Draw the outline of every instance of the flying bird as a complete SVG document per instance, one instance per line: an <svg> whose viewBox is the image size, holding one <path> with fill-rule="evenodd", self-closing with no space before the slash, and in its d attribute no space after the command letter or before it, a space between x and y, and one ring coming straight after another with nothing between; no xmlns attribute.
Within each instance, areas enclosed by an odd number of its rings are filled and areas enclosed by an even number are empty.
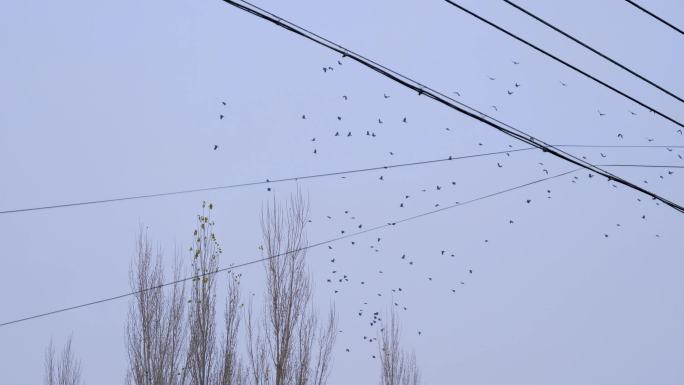
<svg viewBox="0 0 684 385"><path fill-rule="evenodd" d="M213 150L217 150L219 146L218 145L214 145Z"/></svg>

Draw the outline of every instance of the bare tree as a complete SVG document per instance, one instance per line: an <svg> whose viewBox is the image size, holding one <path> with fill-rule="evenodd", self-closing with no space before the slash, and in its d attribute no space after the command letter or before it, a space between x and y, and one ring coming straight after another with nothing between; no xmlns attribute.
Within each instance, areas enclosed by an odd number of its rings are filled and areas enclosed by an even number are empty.
<svg viewBox="0 0 684 385"><path fill-rule="evenodd" d="M381 374L380 385L420 385L420 372L416 361L415 352L408 353L401 348L400 333L400 325L394 310L391 309L389 324L384 325L380 332L380 337L378 343L381 367Z"/></svg>
<svg viewBox="0 0 684 385"><path fill-rule="evenodd" d="M240 303L239 277L231 273L231 279L228 284L228 292L224 314L225 326L220 354L217 380L219 385L242 385L248 383L238 352L238 337L241 319L239 307Z"/></svg>
<svg viewBox="0 0 684 385"><path fill-rule="evenodd" d="M45 368L44 381L45 385L78 385L82 384L81 375L81 370L80 361L76 359L72 349L72 339L70 336L57 362L56 361L54 345L51 340L45 354Z"/></svg>
<svg viewBox="0 0 684 385"><path fill-rule="evenodd" d="M146 232L141 228L137 243L137 255L130 269L130 286L136 294L130 305L126 330L126 339L129 362L126 383L138 385L185 385L186 373L184 369L186 328L184 311L185 303L185 291L183 283L173 284L168 294L161 286L164 282L164 272L161 253L157 252L154 258L150 240ZM181 278L182 270L177 256L174 267L174 282Z"/></svg>
<svg viewBox="0 0 684 385"><path fill-rule="evenodd" d="M222 251L216 239L213 229L214 223L210 217L214 205L204 203L203 204L203 213L197 217L197 227L194 232L194 245L190 250L192 254L192 261L191 265L194 278L192 284L190 298L190 309L188 321L189 329L189 341L187 363L190 379L190 385L214 385L217 380L217 365L218 357L215 324L216 320L215 299L215 273L218 269L218 259Z"/></svg>
<svg viewBox="0 0 684 385"><path fill-rule="evenodd" d="M320 329L312 300L312 289L310 276L306 266L306 239L305 226L308 220L308 206L299 192L291 197L287 205L283 207L274 201L262 210L262 228L266 258L266 289L262 323L255 322L250 304L247 331L249 343L248 350L251 381L256 385L324 385L327 381L332 357L331 353L335 340L336 318L335 311L331 308L328 321Z"/></svg>

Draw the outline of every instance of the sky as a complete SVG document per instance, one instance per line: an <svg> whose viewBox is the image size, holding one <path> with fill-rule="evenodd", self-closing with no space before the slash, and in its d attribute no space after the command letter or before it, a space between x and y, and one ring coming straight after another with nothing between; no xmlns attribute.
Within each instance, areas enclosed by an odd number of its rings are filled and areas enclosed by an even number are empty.
<svg viewBox="0 0 684 385"><path fill-rule="evenodd" d="M522 144L329 51L217 0L123 0L114 2L25 0L0 4L0 176L0 211L274 179L522 148ZM684 382L684 261L681 243L684 215L633 191L583 171L403 223L307 251L318 306L335 303L340 322L330 385L378 383L377 347L362 340L377 333L367 315L398 305L405 348L415 350L425 384L680 384ZM260 210L270 199L283 200L299 188L308 197L311 207L308 237L312 243L422 213L526 183L575 168L536 150L441 163L282 183L200 193L0 215L0 267L0 322L128 292L128 273L140 227L145 226L167 259L190 246L195 217L204 201L213 202L218 240L225 250L221 266L261 258ZM256 4L552 144L641 145L684 146L676 126L438 0L260 1ZM28 385L42 382L43 353L51 338L59 346L72 334L86 384L123 384L127 363L123 334L129 301L123 299L0 328L0 384ZM519 1L523 6L677 94L684 95L684 37L622 1ZM501 1L457 1L679 120L684 120L680 103L551 31ZM594 163L634 163L684 166L684 148L567 148ZM613 172L679 203L684 203L684 169L612 168ZM639 3L680 27L684 25L684 4L675 0L643 0ZM263 269L255 265L242 270L245 297L262 298ZM340 273L348 275L350 282L335 282Z"/></svg>

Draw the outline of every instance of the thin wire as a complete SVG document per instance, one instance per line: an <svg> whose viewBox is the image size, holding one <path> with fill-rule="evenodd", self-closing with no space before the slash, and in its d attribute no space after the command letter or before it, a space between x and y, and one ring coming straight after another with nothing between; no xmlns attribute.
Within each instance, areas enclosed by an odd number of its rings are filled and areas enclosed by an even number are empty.
<svg viewBox="0 0 684 385"><path fill-rule="evenodd" d="M347 234L323 241L312 244L290 251L221 268L213 272L209 272L180 279L147 288L118 295L89 302L77 305L58 309L21 318L1 323L0 327L6 326L69 311L91 306L139 294L152 290L159 289L168 286L202 278L208 276L252 265L294 253L332 243L334 242L403 223L451 209L469 204L546 181L564 176L582 169L578 168L551 176L539 179L462 202L458 202L438 209L432 210L391 222Z"/></svg>
<svg viewBox="0 0 684 385"><path fill-rule="evenodd" d="M678 165L663 165L641 164L602 164L599 166L606 167L619 167L642 168L666 168L683 169L684 167L684 166Z"/></svg>
<svg viewBox="0 0 684 385"><path fill-rule="evenodd" d="M35 211L79 206L100 204L157 197L195 193L200 192L240 188L275 183L312 179L324 177L343 175L398 168L422 165L459 160L482 157L514 152L525 151L537 149L534 147L516 149L460 156L456 157L452 156L437 159L395 164L357 169L283 178L270 180L258 181L210 187L149 194L129 196L106 199L40 206L0 211L0 215L7 214Z"/></svg>
<svg viewBox="0 0 684 385"><path fill-rule="evenodd" d="M386 67L377 64L352 51L345 48L336 43L321 37L295 24L285 20L246 1L223 0L228 4L292 32L313 42L327 48L353 60L362 65L398 83L461 113L485 124L503 133L527 144L533 146L576 165L594 172L609 179L643 193L684 214L684 207L657 194L576 157L509 125L492 118L486 119L487 115L475 109L467 110L462 108L463 104L395 71L385 69Z"/></svg>
<svg viewBox="0 0 684 385"><path fill-rule="evenodd" d="M562 144L558 145L554 145L554 147L581 148L684 148L684 145L598 145L576 144Z"/></svg>
<svg viewBox="0 0 684 385"><path fill-rule="evenodd" d="M684 129L684 124L637 99L618 89L595 77L564 60L554 55L534 44L513 33L458 4L451 0L444 0L444 1L470 15L515 39L554 60L579 73L599 84L622 96L655 113L675 124Z"/></svg>
<svg viewBox="0 0 684 385"><path fill-rule="evenodd" d="M94 205L141 199L179 195L210 191L241 188L267 184L312 179L324 177L343 175L398 168L407 167L474 158L483 157L530 150L537 149L537 147L527 147L493 152L473 154L456 157L452 156L437 159L364 168L317 174L276 179L235 184L183 190L121 197L97 200L73 202L61 204L29 207L0 211L0 215L71 207L78 206ZM574 144L560 144L553 147L599 148L684 148L684 146L674 145L669 146L661 145L596 145Z"/></svg>
<svg viewBox="0 0 684 385"><path fill-rule="evenodd" d="M590 46L543 19L510 0L502 0L506 3L517 9L550 28L601 57L629 73L681 102L684 102L684 99L673 93L622 64Z"/></svg>
<svg viewBox="0 0 684 385"><path fill-rule="evenodd" d="M628 3L632 5L636 8L656 19L662 23L666 25L683 35L684 35L684 31L683 31L677 27L663 19L657 15L649 11L633 1L629 0L624 0Z"/></svg>

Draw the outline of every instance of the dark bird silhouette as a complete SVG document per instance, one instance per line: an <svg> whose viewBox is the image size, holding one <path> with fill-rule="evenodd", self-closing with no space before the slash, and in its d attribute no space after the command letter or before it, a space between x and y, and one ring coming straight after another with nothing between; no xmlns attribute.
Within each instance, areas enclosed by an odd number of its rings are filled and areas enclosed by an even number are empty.
<svg viewBox="0 0 684 385"><path fill-rule="evenodd" d="M339 132L337 132L333 135L335 136L339 136Z"/></svg>
<svg viewBox="0 0 684 385"><path fill-rule="evenodd" d="M342 65L342 62L339 60L337 61L338 65Z"/></svg>
<svg viewBox="0 0 684 385"><path fill-rule="evenodd" d="M221 102L223 106L226 106L228 104L224 101Z"/></svg>
<svg viewBox="0 0 684 385"><path fill-rule="evenodd" d="M488 76L489 80L493 81L497 79L496 78L491 76Z"/></svg>
<svg viewBox="0 0 684 385"><path fill-rule="evenodd" d="M315 149L314 148L313 154L317 154L317 150Z"/></svg>
<svg viewBox="0 0 684 385"><path fill-rule="evenodd" d="M460 97L462 95L457 91L453 91L452 93Z"/></svg>
<svg viewBox="0 0 684 385"><path fill-rule="evenodd" d="M607 156L601 152L601 154L600 152L601 157L605 158Z"/></svg>
<svg viewBox="0 0 684 385"><path fill-rule="evenodd" d="M500 168L504 167L498 162L497 161L497 166Z"/></svg>
<svg viewBox="0 0 684 385"><path fill-rule="evenodd" d="M386 99L390 98L390 96L386 94L383 94L384 98Z"/></svg>
<svg viewBox="0 0 684 385"><path fill-rule="evenodd" d="M325 67L322 68L322 69L324 73L327 72L327 68Z"/></svg>
<svg viewBox="0 0 684 385"><path fill-rule="evenodd" d="M498 109L496 105L492 105L491 107L496 111L498 111Z"/></svg>
<svg viewBox="0 0 684 385"><path fill-rule="evenodd" d="M405 116L402 121L403 123L407 123L407 119Z"/></svg>
<svg viewBox="0 0 684 385"><path fill-rule="evenodd" d="M520 87L520 84L516 82L514 85L516 88Z"/></svg>
<svg viewBox="0 0 684 385"><path fill-rule="evenodd" d="M379 124L383 124L383 122L379 117L378 122Z"/></svg>
<svg viewBox="0 0 684 385"><path fill-rule="evenodd" d="M622 139L623 137L623 136L620 132L617 136L617 137Z"/></svg>
<svg viewBox="0 0 684 385"><path fill-rule="evenodd" d="M214 145L213 150L217 150L219 146L218 145Z"/></svg>
<svg viewBox="0 0 684 385"><path fill-rule="evenodd" d="M352 133L350 132L348 132L347 137L351 137L352 135Z"/></svg>
<svg viewBox="0 0 684 385"><path fill-rule="evenodd" d="M302 119L306 119L306 115L304 113L301 118Z"/></svg>
<svg viewBox="0 0 684 385"><path fill-rule="evenodd" d="M512 62L514 65L518 65L520 63L518 61L512 60Z"/></svg>
<svg viewBox="0 0 684 385"><path fill-rule="evenodd" d="M598 110L597 111L600 117L601 116L605 116L606 114L601 112L600 109Z"/></svg>
<svg viewBox="0 0 684 385"><path fill-rule="evenodd" d="M631 115L638 115L636 113L630 110L628 110Z"/></svg>
<svg viewBox="0 0 684 385"><path fill-rule="evenodd" d="M567 86L567 83L562 82L564 81L559 81L562 86L565 87Z"/></svg>
<svg viewBox="0 0 684 385"><path fill-rule="evenodd" d="M678 133L681 135L682 135L682 129L678 129L677 132Z"/></svg>
<svg viewBox="0 0 684 385"><path fill-rule="evenodd" d="M219 118L220 116L220 120L223 120L224 119L224 115L222 114L220 114Z"/></svg>
<svg viewBox="0 0 684 385"><path fill-rule="evenodd" d="M507 94L510 95L511 95L515 92L508 90L507 90Z"/></svg>
<svg viewBox="0 0 684 385"><path fill-rule="evenodd" d="M340 121L342 120L341 116L337 116L337 120Z"/></svg>

